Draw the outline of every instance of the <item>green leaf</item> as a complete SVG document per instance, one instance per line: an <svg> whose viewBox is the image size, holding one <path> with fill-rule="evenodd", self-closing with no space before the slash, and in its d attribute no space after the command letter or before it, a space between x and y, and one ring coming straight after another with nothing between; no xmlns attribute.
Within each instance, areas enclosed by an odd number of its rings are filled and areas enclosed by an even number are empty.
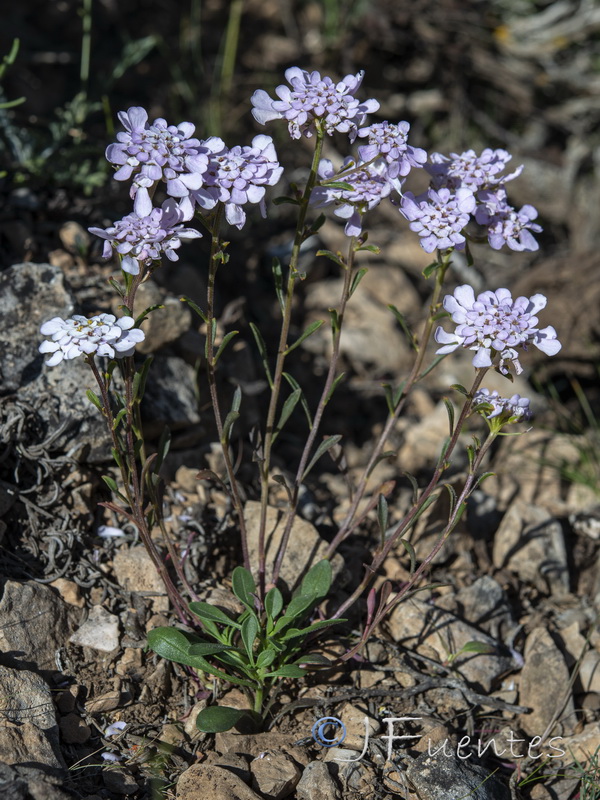
<svg viewBox="0 0 600 800"><path fill-rule="evenodd" d="M316 256L322 256L327 258L335 263L343 269L347 269L347 265L341 257L341 256L336 254L329 250L320 250L316 252Z"/></svg>
<svg viewBox="0 0 600 800"><path fill-rule="evenodd" d="M122 285L115 279L111 277L108 281L109 285L122 297L125 297L126 291Z"/></svg>
<svg viewBox="0 0 600 800"><path fill-rule="evenodd" d="M119 468L122 466L122 460L121 455L117 449L113 447L111 447L111 453L113 458L115 462Z"/></svg>
<svg viewBox="0 0 600 800"><path fill-rule="evenodd" d="M228 443L233 425L240 415L239 411L241 403L241 398L242 396L241 389L238 385L234 393L231 410L228 414L224 422L221 439L221 443L225 445Z"/></svg>
<svg viewBox="0 0 600 800"><path fill-rule="evenodd" d="M314 593L309 594L299 594L292 598L285 612L286 616L295 619L305 615L306 612L313 609L319 600L319 596Z"/></svg>
<svg viewBox="0 0 600 800"><path fill-rule="evenodd" d="M486 480L490 477L494 476L496 473L488 471L484 473L480 476L477 479L474 486L473 485L473 490L477 488Z"/></svg>
<svg viewBox="0 0 600 800"><path fill-rule="evenodd" d="M221 644L205 642L199 642L189 645L188 653L192 656L209 656L229 650L234 649L232 646Z"/></svg>
<svg viewBox="0 0 600 800"><path fill-rule="evenodd" d="M237 566L232 573L232 590L234 594L250 611L254 612L254 608L256 589L256 585L253 577L250 571L241 566Z"/></svg>
<svg viewBox="0 0 600 800"><path fill-rule="evenodd" d="M306 675L306 671L298 666L293 664L288 665L284 666L273 672L267 673L265 677L275 677L298 678L304 677Z"/></svg>
<svg viewBox="0 0 600 800"><path fill-rule="evenodd" d="M404 333L408 342L413 349L418 350L418 346L414 336L408 325L404 316L394 304L389 304L387 309L391 310Z"/></svg>
<svg viewBox="0 0 600 800"><path fill-rule="evenodd" d="M106 476L102 476L102 480L103 480L110 490L116 494L120 493L119 492L118 486L115 480L112 477L104 475Z"/></svg>
<svg viewBox="0 0 600 800"><path fill-rule="evenodd" d="M320 328L324 324L324 320L316 320L308 326L297 340L284 351L284 355L286 356L299 346L299 345Z"/></svg>
<svg viewBox="0 0 600 800"><path fill-rule="evenodd" d="M368 268L360 268L354 276L349 290L349 297L351 297L354 293L358 287L361 281L368 271ZM360 249L366 249L365 247Z"/></svg>
<svg viewBox="0 0 600 800"><path fill-rule="evenodd" d="M452 436L454 429L454 407L451 401L447 398L443 398L444 403L447 411L449 422L449 435Z"/></svg>
<svg viewBox="0 0 600 800"><path fill-rule="evenodd" d="M163 309L165 306L162 304L157 304L151 306L146 309L135 319L134 328L138 328L141 324L152 311L159 309Z"/></svg>
<svg viewBox="0 0 600 800"><path fill-rule="evenodd" d="M339 623L345 622L348 620L339 618L341 619L324 620L320 620L313 623L308 627L301 629L291 629L284 634L281 638L282 641L289 641L296 638L304 637L315 632L332 626Z"/></svg>
<svg viewBox="0 0 600 800"><path fill-rule="evenodd" d="M357 252L360 251L366 251L371 252L377 255L380 254L381 251L379 246L371 244L372 245L364 245L357 248Z"/></svg>
<svg viewBox="0 0 600 800"><path fill-rule="evenodd" d="M416 554L413 545L407 540L401 537L400 541L406 550L409 556L410 560L410 568L409 572L411 576L414 573L416 565Z"/></svg>
<svg viewBox="0 0 600 800"><path fill-rule="evenodd" d="M113 431L117 429L119 425L125 416L127 412L127 410L128 409L122 408L117 414L114 419L112 427Z"/></svg>
<svg viewBox="0 0 600 800"><path fill-rule="evenodd" d="M450 483L445 483L444 486L448 492L450 505L449 506L449 516L451 516L454 510L456 504L457 498L456 492Z"/></svg>
<svg viewBox="0 0 600 800"><path fill-rule="evenodd" d="M304 655L298 658L295 663L300 664L305 664L323 666L331 666L331 660L320 654L314 653Z"/></svg>
<svg viewBox="0 0 600 800"><path fill-rule="evenodd" d="M229 343L240 331L231 331L225 335L213 359L213 366L216 365L221 355Z"/></svg>
<svg viewBox="0 0 600 800"><path fill-rule="evenodd" d="M271 201L274 205L291 204L298 206L301 203L295 198L284 196L279 197L275 198Z"/></svg>
<svg viewBox="0 0 600 800"><path fill-rule="evenodd" d="M289 418L300 399L302 393L301 389L296 389L288 396L283 406L279 420L275 428L274 437L280 432Z"/></svg>
<svg viewBox="0 0 600 800"><path fill-rule="evenodd" d="M208 318L206 314L201 310L199 306L186 296L183 296L179 298L181 302L185 302L203 321L206 324L208 324Z"/></svg>
<svg viewBox="0 0 600 800"><path fill-rule="evenodd" d="M340 441L342 437L341 435L334 435L326 438L319 446L303 473L302 480L303 481L320 458Z"/></svg>
<svg viewBox="0 0 600 800"><path fill-rule="evenodd" d="M325 397L324 404L327 405L340 382L342 381L346 373L342 372L335 378L330 389Z"/></svg>
<svg viewBox="0 0 600 800"><path fill-rule="evenodd" d="M302 580L300 590L301 595L309 596L313 596L319 600L326 597L331 586L332 580L332 569L330 561L323 559L315 564L307 573ZM289 606L286 613L290 614Z"/></svg>
<svg viewBox="0 0 600 800"><path fill-rule="evenodd" d="M462 646L457 654L458 655L465 653L488 654L494 653L496 649L494 646L480 641L469 641Z"/></svg>
<svg viewBox="0 0 600 800"><path fill-rule="evenodd" d="M241 625L232 619L220 609L208 603L201 601L193 601L188 606L191 612L197 616L202 620L206 620L232 627L237 629L241 629Z"/></svg>
<svg viewBox="0 0 600 800"><path fill-rule="evenodd" d="M178 629L170 627L159 627L149 631L147 636L148 646L159 655L168 660L189 666L196 667L197 659L190 654L190 646L198 644L204 644L200 638L192 634L186 633Z"/></svg>
<svg viewBox="0 0 600 800"><path fill-rule="evenodd" d="M104 413L104 410L100 399L98 395L96 395L92 390L86 390L86 395L88 399L98 410Z"/></svg>
<svg viewBox="0 0 600 800"><path fill-rule="evenodd" d="M318 218L313 222L311 224L311 234L316 234L325 222L327 218L326 218L325 214L320 214Z"/></svg>
<svg viewBox="0 0 600 800"><path fill-rule="evenodd" d="M241 627L241 638L251 663L254 663L254 657L253 646L258 634L258 621L255 615L251 615L244 620Z"/></svg>
<svg viewBox="0 0 600 800"><path fill-rule="evenodd" d="M256 660L256 669L263 669L268 667L272 664L275 659L277 655L275 650L270 649L262 651L258 656Z"/></svg>
<svg viewBox="0 0 600 800"><path fill-rule="evenodd" d="M460 384L454 384L449 387L453 389L456 391L466 397L469 397L469 393L467 389L463 386Z"/></svg>
<svg viewBox="0 0 600 800"><path fill-rule="evenodd" d="M160 468L170 449L171 437L170 429L165 426L161 434L157 447L157 454L156 460L153 466L153 471L158 474Z"/></svg>
<svg viewBox="0 0 600 800"><path fill-rule="evenodd" d="M342 189L347 191L351 191L355 188L351 184L341 181L323 181L320 185L325 187L330 188Z"/></svg>
<svg viewBox="0 0 600 800"><path fill-rule="evenodd" d="M377 513L378 523L381 535L382 541L384 540L386 532L388 528L388 504L384 495L380 494L378 499L377 508Z"/></svg>
<svg viewBox="0 0 600 800"><path fill-rule="evenodd" d="M279 615L283 607L283 597L279 589L274 587L268 591L265 597L265 610L270 619L273 620Z"/></svg>
<svg viewBox="0 0 600 800"><path fill-rule="evenodd" d="M196 726L200 731L208 733L214 733L227 731L233 727L245 717L252 716L250 710L242 710L224 706L211 706L200 711L196 719Z"/></svg>
<svg viewBox="0 0 600 800"><path fill-rule="evenodd" d="M282 312L283 314L285 311L285 299L283 287L283 274L280 261L278 258L274 258L272 264L272 270L274 278L275 289Z"/></svg>
<svg viewBox="0 0 600 800"><path fill-rule="evenodd" d="M300 401L308 422L309 429L312 429L313 423L312 418L305 395L296 379L288 373L284 372L282 374L294 391L298 390L301 392Z"/></svg>
<svg viewBox="0 0 600 800"><path fill-rule="evenodd" d="M439 262L435 261L428 265L423 271L423 275L427 280L440 266Z"/></svg>
<svg viewBox="0 0 600 800"><path fill-rule="evenodd" d="M266 345L262 336L257 326L252 322L249 323L255 339L267 380L271 389L273 388L273 381L268 362L268 357Z"/></svg>
<svg viewBox="0 0 600 800"><path fill-rule="evenodd" d="M133 401L141 400L144 395L146 383L150 367L153 361L153 356L148 356L144 362L140 370L136 371L133 381Z"/></svg>
<svg viewBox="0 0 600 800"><path fill-rule="evenodd" d="M332 332L334 336L339 332L340 328L340 318L337 310L333 308L328 309L330 317Z"/></svg>

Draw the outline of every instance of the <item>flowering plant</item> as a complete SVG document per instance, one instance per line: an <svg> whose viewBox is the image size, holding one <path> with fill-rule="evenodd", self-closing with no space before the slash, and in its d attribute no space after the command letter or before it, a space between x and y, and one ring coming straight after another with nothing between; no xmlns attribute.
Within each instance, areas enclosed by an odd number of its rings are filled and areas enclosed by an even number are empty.
<svg viewBox="0 0 600 800"><path fill-rule="evenodd" d="M149 647L164 657L240 686L249 696L248 710L211 707L198 716L201 731L225 730L245 715L259 725L270 707L269 693L280 681L304 676L307 666L329 663L322 654L305 652L320 631L344 621L343 615L364 595L367 613L360 637L341 658L352 658L396 605L419 590L422 577L463 514L469 496L485 477L483 462L491 444L506 426L530 419L529 400L516 394L505 398L481 385L490 368L509 378L522 372L521 353L531 344L550 357L561 349L553 326L538 327L538 315L547 303L541 294L514 299L506 287L478 294L466 283L441 299L455 251L468 251L472 242L488 241L490 247L532 251L539 247L533 235L541 230L532 205L517 210L508 204L506 186L523 168L505 174L511 157L505 150L430 155L409 142L410 126L407 121L364 123L380 107L376 99L358 100L363 72L338 80L294 67L286 71L287 83L276 87L277 101L261 88L252 95L253 116L260 125L285 120L292 139L313 139L313 158L305 185L284 199L297 208L297 224L286 269L275 259L273 271L282 320L277 351L271 354L258 327L251 326L269 387L262 436L252 439L261 497L257 557L251 562L244 506L231 447L233 432L244 398L239 385L228 409L219 395L216 373L237 330L229 332L217 346L215 291L219 269L228 263L227 243L221 238L224 224L242 227L253 204L265 215L267 191L284 176L271 137L257 134L250 145L227 146L221 139L198 140L191 122L169 125L162 117L149 124L147 112L136 106L118 115L125 129L105 151L119 181L131 181L132 213L107 227L89 229L104 240L104 257L117 256L122 278L111 282L121 299L121 318L109 314L46 321L40 331L51 338L40 346L50 367L84 354L101 392L87 394L106 419L121 480L104 476L114 498L103 505L136 525L185 629L161 627L149 633ZM155 454L147 456L139 408L150 372L150 358L138 366L134 356L135 345L145 339L141 326L153 307L134 318L135 292L160 265L163 256L176 261L181 243L201 235L192 222L195 218L211 241L205 308L186 299L206 326L205 367L225 472L220 478L229 493L240 533L242 562L232 573L232 593L244 609L235 616L201 600L186 579L177 548L163 523L159 489L161 464L168 450L168 433L162 437ZM321 457L339 447L340 435L322 435L322 421L327 404L342 382L338 361L347 305L367 270L356 265L358 252L378 249L367 243L367 216L378 204L391 200L419 238L422 249L436 256L424 275L434 279L429 309L420 334L410 334L416 351L412 369L397 386L384 386L388 414L362 474L352 487L349 507L322 559L298 579L295 594L281 581L281 570L306 479ZM464 398L458 417L448 399L449 432L428 485L419 491L416 478L414 503L402 519L390 527L387 500L394 484L385 482L369 493L368 482L413 388L442 358L461 347L474 351L472 387L453 387ZM315 321L294 341L290 341L291 315L298 283L305 277L299 270L300 249L307 238L316 234L326 217L307 222L313 209L329 209L346 224L347 252L318 251L335 263L343 278L339 304L330 310L332 335L331 358L316 407L310 408L304 389L286 369L287 357L323 325ZM406 534L437 496L465 423L474 412L486 418L488 436L467 446L469 465L460 495L447 483L452 500L448 520L431 552L419 564ZM375 511L381 538L363 575L346 600L327 618L319 608L332 584L331 560L338 548ZM304 409L309 424L304 445L289 479L273 473L273 452L279 436L297 405ZM266 559L267 513L273 483L283 484L287 497L281 541L271 563ZM387 581L376 591L373 579L394 547L406 549L411 578L398 588ZM358 148L338 165L322 156L327 136L344 134ZM432 176L428 191L416 196L404 188L412 170L423 168ZM176 575L171 573L151 531L157 525ZM438 343L437 359L427 365L428 343ZM114 388L113 373L120 366L124 390ZM456 327L450 333L436 321L449 316ZM168 198L154 206L154 194L163 188ZM406 329L406 322L393 305L388 307Z"/></svg>

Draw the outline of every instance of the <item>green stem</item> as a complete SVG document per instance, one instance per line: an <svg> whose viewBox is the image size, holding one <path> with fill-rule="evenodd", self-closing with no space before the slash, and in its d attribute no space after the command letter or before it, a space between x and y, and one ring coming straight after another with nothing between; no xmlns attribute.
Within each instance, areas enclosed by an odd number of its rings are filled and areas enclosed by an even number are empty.
<svg viewBox="0 0 600 800"><path fill-rule="evenodd" d="M419 380L429 341L431 337L436 316L439 310L439 302L446 272L449 266L449 259L445 257L438 268L428 316L424 324L419 343L417 355L411 372L403 388L397 404L393 412L389 414L388 418L359 481L350 508L337 533L328 548L325 557L331 558L339 546L351 533L355 526L357 510L366 490L369 476L376 465L391 432L404 407L407 398L414 384Z"/></svg>
<svg viewBox="0 0 600 800"><path fill-rule="evenodd" d="M265 537L269 487L270 467L276 412L282 384L282 378L291 319L294 290L298 274L298 266L301 246L306 237L305 224L311 194L317 180L318 168L321 157L325 133L321 123L317 120L316 140L310 173L301 199L297 225L290 261L278 350L266 423L263 450L263 458L260 471L261 489L261 509L259 526L258 555L259 598L263 599L265 592Z"/></svg>
<svg viewBox="0 0 600 800"><path fill-rule="evenodd" d="M352 594L335 612L335 617L341 616L362 594L367 589L385 560L402 535L411 525L436 488L458 441L465 421L471 410L473 396L478 389L488 368L478 370L468 397L465 401L460 415L452 433L447 449L439 460L433 475L428 485L412 508L398 524L393 534L389 536L384 545L375 555L360 584ZM441 536L434 548L411 578L407 586L413 587L427 565L437 553L445 540ZM478 465L491 443L489 437L482 449L483 453L477 460ZM460 501L456 502L455 512L460 505ZM400 595L405 593L404 587ZM445 537L451 532L451 527Z"/></svg>
<svg viewBox="0 0 600 800"><path fill-rule="evenodd" d="M222 245L220 239L220 230L224 209L223 203L219 203L210 229L211 237L211 248L207 292L207 337L206 346L207 376L213 413L221 446L233 502L237 515L240 529L243 560L245 568L249 570L250 566L247 531L245 523L243 505L228 444L223 435L223 420L218 395L216 373L214 332L215 310L215 295L216 277L222 251Z"/></svg>
<svg viewBox="0 0 600 800"><path fill-rule="evenodd" d="M276 584L279 577L281 566L287 547L296 512L302 479L317 436L328 399L335 379L340 350L342 328L347 304L350 297L350 290L352 283L356 243L355 237L351 237L349 245L341 298L337 312L338 324L333 336L332 351L329 368L320 399L314 415L312 426L301 456L293 486L283 534L273 569L272 583Z"/></svg>

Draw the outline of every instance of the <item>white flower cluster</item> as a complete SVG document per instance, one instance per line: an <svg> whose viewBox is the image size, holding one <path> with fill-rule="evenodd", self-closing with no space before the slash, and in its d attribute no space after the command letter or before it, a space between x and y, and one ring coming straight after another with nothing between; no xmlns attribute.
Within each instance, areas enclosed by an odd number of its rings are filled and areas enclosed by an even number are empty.
<svg viewBox="0 0 600 800"><path fill-rule="evenodd" d="M64 320L57 316L42 325L40 331L43 335L51 336L51 340L43 342L38 349L42 353L53 353L45 363L50 366L59 365L64 359L70 360L82 355L95 354L112 358L121 358L132 355L136 344L146 339L142 330L133 328L134 322L132 317L117 318L111 314L104 313L88 318L80 315Z"/></svg>

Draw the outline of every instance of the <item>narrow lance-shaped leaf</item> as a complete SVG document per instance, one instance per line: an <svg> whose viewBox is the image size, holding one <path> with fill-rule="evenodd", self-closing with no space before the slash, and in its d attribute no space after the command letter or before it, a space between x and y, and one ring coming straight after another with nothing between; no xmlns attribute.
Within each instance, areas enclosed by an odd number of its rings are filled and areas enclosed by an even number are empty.
<svg viewBox="0 0 600 800"><path fill-rule="evenodd" d="M324 324L324 320L316 320L308 326L296 341L285 350L284 355L288 355L290 353L295 349L311 335L315 332Z"/></svg>
<svg viewBox="0 0 600 800"><path fill-rule="evenodd" d="M269 617L273 620L279 615L283 607L283 597L279 589L274 587L268 591L265 597L265 609Z"/></svg>
<svg viewBox="0 0 600 800"><path fill-rule="evenodd" d="M205 602L201 601L194 601L189 604L189 609L203 621L206 620L240 629L241 625L232 619L220 609Z"/></svg>
<svg viewBox="0 0 600 800"><path fill-rule="evenodd" d="M455 491L451 484L446 483L444 486L448 492L450 500L449 514L452 515L457 501L457 496Z"/></svg>
<svg viewBox="0 0 600 800"><path fill-rule="evenodd" d="M235 391L232 402L232 407L225 420L223 426L221 441L223 444L227 444L229 440L232 427L235 422L240 416L239 411L241 403L241 396L242 398L241 388L238 386Z"/></svg>
<svg viewBox="0 0 600 800"><path fill-rule="evenodd" d="M170 449L171 437L170 429L165 426L161 434L157 447L157 456L153 468L154 472L157 474Z"/></svg>
<svg viewBox="0 0 600 800"><path fill-rule="evenodd" d="M225 335L213 359L213 366L216 365L220 357L231 340L237 335L238 335L239 331L231 331Z"/></svg>
<svg viewBox="0 0 600 800"><path fill-rule="evenodd" d="M185 302L203 321L206 324L208 324L208 318L206 314L201 310L199 306L186 296L183 296L179 298L181 302Z"/></svg>
<svg viewBox="0 0 600 800"><path fill-rule="evenodd" d="M255 339L267 380L271 389L273 388L273 381L268 362L268 357L266 345L262 336L257 326L251 321L250 326Z"/></svg>
<svg viewBox="0 0 600 800"><path fill-rule="evenodd" d="M283 313L285 309L285 299L283 287L283 274L280 261L278 258L274 258L272 264L272 269L274 277L275 289L282 312Z"/></svg>
<svg viewBox="0 0 600 800"><path fill-rule="evenodd" d="M403 538L400 541L406 550L409 556L410 560L410 576L414 573L416 565L416 554L414 548L410 542Z"/></svg>
<svg viewBox="0 0 600 800"><path fill-rule="evenodd" d="M329 450L337 444L341 440L342 436L340 435L334 435L328 437L320 444L311 460L307 466L302 476L302 480L304 480L318 460Z"/></svg>
<svg viewBox="0 0 600 800"><path fill-rule="evenodd" d="M381 541L384 542L386 533L388 526L388 504L384 495L380 494L378 499L377 508L377 516L381 537Z"/></svg>
<svg viewBox="0 0 600 800"><path fill-rule="evenodd" d="M222 706L211 706L200 711L196 719L196 727L201 731L207 733L215 733L224 732L232 728L244 718L253 715L247 710L243 710Z"/></svg>
<svg viewBox="0 0 600 800"><path fill-rule="evenodd" d="M253 615L251 615L242 623L240 635L249 659L252 664L254 663L254 657L253 646L258 633L258 619Z"/></svg>
<svg viewBox="0 0 600 800"><path fill-rule="evenodd" d="M329 250L319 250L315 255L325 257L332 261L342 268L347 270L347 266L341 256L336 254Z"/></svg>
<svg viewBox="0 0 600 800"><path fill-rule="evenodd" d="M368 268L360 268L353 277L350 288L349 293L350 298L355 292L364 276L368 273Z"/></svg>
<svg viewBox="0 0 600 800"><path fill-rule="evenodd" d="M416 351L419 349L414 336L408 325L404 316L395 305L390 304L386 307L392 312L403 331L410 346Z"/></svg>
<svg viewBox="0 0 600 800"><path fill-rule="evenodd" d="M157 304L149 307L144 310L135 320L134 327L138 328L141 324L147 317L151 312L155 310L162 309L165 307L163 304Z"/></svg>
<svg viewBox="0 0 600 800"><path fill-rule="evenodd" d="M100 412L104 414L104 409L101 401L98 395L92 391L88 389L86 391L86 395L88 399Z"/></svg>
<svg viewBox="0 0 600 800"><path fill-rule="evenodd" d="M345 376L346 372L342 372L335 378L325 398L324 402L325 406L330 400L338 386Z"/></svg>
<svg viewBox="0 0 600 800"><path fill-rule="evenodd" d="M446 409L448 415L449 423L449 435L452 436L454 432L454 407L451 401L447 398L443 398Z"/></svg>
<svg viewBox="0 0 600 800"><path fill-rule="evenodd" d="M140 401L143 397L145 392L145 388L150 367L153 361L153 356L148 356L144 362L140 370L135 373L133 381L133 401Z"/></svg>
<svg viewBox="0 0 600 800"><path fill-rule="evenodd" d="M312 417L305 395L296 379L288 373L284 372L283 376L287 381L294 391L300 391L300 402L308 422L309 429L312 429L313 424Z"/></svg>
<svg viewBox="0 0 600 800"><path fill-rule="evenodd" d="M275 429L275 437L282 429L294 410L300 399L302 393L300 389L296 389L290 394L283 405L280 417Z"/></svg>

